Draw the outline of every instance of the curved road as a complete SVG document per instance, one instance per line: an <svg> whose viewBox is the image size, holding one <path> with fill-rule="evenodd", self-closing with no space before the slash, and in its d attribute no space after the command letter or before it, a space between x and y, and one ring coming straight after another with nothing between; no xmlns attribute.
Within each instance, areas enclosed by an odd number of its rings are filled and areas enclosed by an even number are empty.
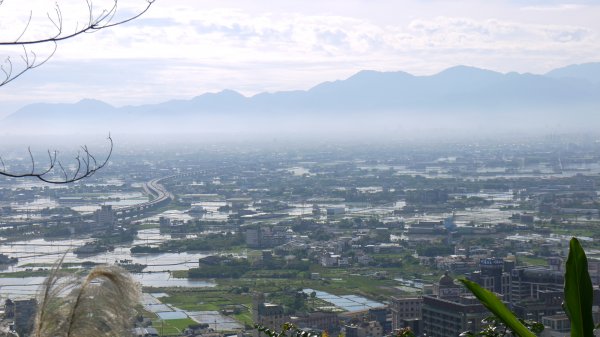
<svg viewBox="0 0 600 337"><path fill-rule="evenodd" d="M167 199L174 199L173 194L166 189L160 182L163 180L172 178L175 176L168 176L170 177L160 178L154 179L148 182L144 183L143 188L148 195L153 195L154 199L144 203L117 209L118 210L124 210L129 208L134 209L139 207L148 206L153 206L159 204L163 202Z"/></svg>
<svg viewBox="0 0 600 337"><path fill-rule="evenodd" d="M143 188L146 193L154 197L152 200L139 204L117 208L113 210L116 213L125 214L125 212L132 213L138 212L137 216L147 211L150 211L174 199L173 194L166 189L161 183L164 180L172 179L178 177L175 175L166 177L154 179L148 182L144 183ZM77 217L72 216L46 219L39 219L16 223L0 223L0 227L19 226L24 226L50 222L69 222L94 218L94 213L92 213Z"/></svg>
<svg viewBox="0 0 600 337"><path fill-rule="evenodd" d="M144 183L143 188L146 194L150 195L154 197L153 199L144 203L123 207L114 209L115 213L120 213L124 216L126 212L138 212L143 213L143 212L152 210L164 204L169 202L174 199L173 194L166 189L161 183L164 180L175 178L177 176L167 176L169 177L157 178L152 180L148 182Z"/></svg>

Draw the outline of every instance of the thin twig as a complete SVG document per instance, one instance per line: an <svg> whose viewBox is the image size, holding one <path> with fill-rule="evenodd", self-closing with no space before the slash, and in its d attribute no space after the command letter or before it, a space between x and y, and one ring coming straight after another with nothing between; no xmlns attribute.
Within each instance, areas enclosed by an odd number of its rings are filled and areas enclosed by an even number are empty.
<svg viewBox="0 0 600 337"><path fill-rule="evenodd" d="M114 146L112 137L109 134L108 139L110 146L109 150L104 160L100 164L86 146L81 147L85 153L85 157L81 157L79 154L75 157L76 165L75 169L69 173L58 159L58 152L54 151L53 155L49 150L48 152L49 163L45 170L41 172L36 172L35 160L30 148L28 150L31 162L31 170L27 173L15 173L7 170L3 159L0 156L0 162L2 165L2 170L0 170L0 176L4 176L14 178L35 178L41 181L52 184L63 184L75 182L91 176L107 165L112 155ZM64 178L58 179L50 177L51 173L59 174Z"/></svg>
<svg viewBox="0 0 600 337"><path fill-rule="evenodd" d="M23 36L26 32L29 27L30 24L32 20L33 11L30 11L30 14L26 25L21 34L16 40L18 42ZM0 3L1 5L1 1Z"/></svg>
<svg viewBox="0 0 600 337"><path fill-rule="evenodd" d="M0 42L0 46L6 46L40 44L50 42L57 42L72 38L81 34L113 27L127 23L140 17L147 12L156 0L147 0L147 6L137 14L121 21L100 25L102 21L110 16L112 9L107 11L106 15L100 15L97 19L93 19L93 17L87 26L67 35L34 40L20 41ZM60 14L59 15L62 21L62 18ZM119 0L115 0L116 3ZM90 15L94 15L91 12ZM112 8L116 8L116 6Z"/></svg>
<svg viewBox="0 0 600 337"><path fill-rule="evenodd" d="M78 20L74 31L68 34L65 32L63 12L61 8L57 3L54 9L54 13L46 13L47 18L51 24L55 29L55 33L48 33L47 37L29 40L22 40L31 26L33 13L31 12L23 30L15 40L11 41L0 41L0 46L19 46L23 47L23 53L21 57L22 66L15 66L9 55L5 58L4 63L0 68L4 78L0 78L0 87L5 85L22 76L25 72L38 67L46 63L56 52L58 42L72 38L84 33L90 33L124 24L136 19L146 13L150 8L154 4L155 0L146 0L146 6L134 15L119 21L113 22L118 8L118 0L113 0L113 4L110 8L102 10L98 15L94 13L95 9L91 0L85 0L89 14L86 26L81 26ZM37 55L34 51L28 51L25 46L52 43L54 47L51 53L46 57L39 61ZM0 0L0 5L2 4L2 0Z"/></svg>

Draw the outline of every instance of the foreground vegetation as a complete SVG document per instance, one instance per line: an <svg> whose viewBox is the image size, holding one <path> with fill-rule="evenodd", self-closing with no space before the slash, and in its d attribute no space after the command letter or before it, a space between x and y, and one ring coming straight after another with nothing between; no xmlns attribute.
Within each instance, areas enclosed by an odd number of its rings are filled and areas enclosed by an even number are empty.
<svg viewBox="0 0 600 337"><path fill-rule="evenodd" d="M571 325L571 337L590 337L594 336L594 323L592 315L593 295L593 289L591 279L589 275L587 259L585 253L577 239L573 238L570 243L570 250L566 265L564 295L564 308L569 318ZM461 282L511 331L516 335L520 337L535 337L537 332L524 324L523 320L516 317L494 294L489 291L484 289L477 284L463 278ZM503 333L498 330L495 334L486 336L504 336L508 332L506 328ZM481 333L468 333L468 336L473 336L482 335Z"/></svg>

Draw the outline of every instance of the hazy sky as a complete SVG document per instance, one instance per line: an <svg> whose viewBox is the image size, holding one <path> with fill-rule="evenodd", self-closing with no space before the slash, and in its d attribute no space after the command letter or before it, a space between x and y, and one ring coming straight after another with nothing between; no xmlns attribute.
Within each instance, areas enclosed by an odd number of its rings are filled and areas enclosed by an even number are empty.
<svg viewBox="0 0 600 337"><path fill-rule="evenodd" d="M309 88L319 82L345 78L362 69L389 71L403 70L415 74L431 74L460 63L504 72L512 71L540 73L569 64L600 61L600 1L504 0L458 1L428 0L397 1L393 0L231 0L209 1L187 0L157 0L150 11L142 18L124 26L85 35L61 43L55 56L47 64L0 89L0 116L13 111L21 105L34 102L74 102L84 98L97 98L115 105L140 104L178 98L190 98L205 92L232 89L248 95L259 92ZM45 17L48 1L5 0L0 7L0 39L7 41L19 35L32 8L34 18L25 39L54 29ZM60 1L66 32L85 20L85 0ZM144 5L144 0L120 0L119 5L125 15ZM42 56L49 48L41 46L34 50ZM99 8L110 1L94 1L95 8Z"/></svg>

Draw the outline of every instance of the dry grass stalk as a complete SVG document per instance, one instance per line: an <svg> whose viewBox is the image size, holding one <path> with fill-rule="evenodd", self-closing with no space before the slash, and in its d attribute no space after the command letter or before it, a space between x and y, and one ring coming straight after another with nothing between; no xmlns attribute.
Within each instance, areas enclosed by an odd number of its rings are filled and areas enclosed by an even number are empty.
<svg viewBox="0 0 600 337"><path fill-rule="evenodd" d="M135 306L139 303L140 293L139 287L126 270L116 266L96 266L85 278L60 273L59 269L62 262L62 258L45 281L40 295L33 336L38 337L81 337L88 336L103 337L128 336L135 311Z"/></svg>

